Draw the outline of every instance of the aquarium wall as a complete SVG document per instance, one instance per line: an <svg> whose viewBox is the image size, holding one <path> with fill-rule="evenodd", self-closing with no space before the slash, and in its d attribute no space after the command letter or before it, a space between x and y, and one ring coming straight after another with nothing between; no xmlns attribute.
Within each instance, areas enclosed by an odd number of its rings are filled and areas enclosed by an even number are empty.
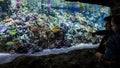
<svg viewBox="0 0 120 68"><path fill-rule="evenodd" d="M11 16L6 16L5 19L1 20L0 23L0 44L2 49L0 50L10 51L14 51L19 52L19 50L18 48L22 46L29 48L27 49L35 48L39 51L41 49L56 48L69 47L77 45L75 44L88 43L99 43L101 37L100 36L92 37L91 33L99 30L103 30L104 28L104 20L103 22L104 17L109 16L110 12L110 8L109 7L100 5L83 3L79 2L72 2L61 0L11 0L11 4L9 7L11 12Z"/></svg>

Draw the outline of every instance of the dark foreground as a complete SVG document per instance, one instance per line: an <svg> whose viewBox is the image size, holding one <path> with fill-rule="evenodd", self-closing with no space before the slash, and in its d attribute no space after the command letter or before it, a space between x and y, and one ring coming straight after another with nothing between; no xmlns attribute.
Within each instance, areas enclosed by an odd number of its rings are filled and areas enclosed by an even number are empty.
<svg viewBox="0 0 120 68"><path fill-rule="evenodd" d="M0 68L99 68L99 66L96 60L94 55L95 53L95 49L83 49L81 50L77 50L66 53L55 55L41 56L37 57L29 56L22 56L18 57L14 60L12 62L0 65Z"/></svg>

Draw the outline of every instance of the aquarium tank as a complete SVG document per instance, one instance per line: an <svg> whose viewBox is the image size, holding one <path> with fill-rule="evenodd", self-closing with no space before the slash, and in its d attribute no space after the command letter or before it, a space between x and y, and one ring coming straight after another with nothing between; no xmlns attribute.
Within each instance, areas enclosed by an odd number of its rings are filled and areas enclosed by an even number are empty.
<svg viewBox="0 0 120 68"><path fill-rule="evenodd" d="M71 2L63 0L11 0L11 4L8 6L10 11L10 14L6 15L5 19L2 19L0 22L0 49L1 51L14 52L19 52L17 53L24 52L28 53L28 50L34 50L39 51L42 49L50 49L55 48L70 47L77 45L75 44L88 43L99 43L101 37L100 36L92 37L91 33L100 30L104 30L104 17L106 17L110 15L110 9L109 7L95 4L91 4L79 2ZM4 8L6 6L0 6L0 7ZM22 48L22 52L21 50Z"/></svg>

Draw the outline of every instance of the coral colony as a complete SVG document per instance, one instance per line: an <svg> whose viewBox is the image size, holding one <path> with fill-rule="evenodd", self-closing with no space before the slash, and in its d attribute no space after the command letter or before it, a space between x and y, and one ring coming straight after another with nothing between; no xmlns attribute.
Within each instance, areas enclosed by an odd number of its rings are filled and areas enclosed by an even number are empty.
<svg viewBox="0 0 120 68"><path fill-rule="evenodd" d="M103 18L109 15L109 11L110 11L109 7L98 5L89 4L78 2L70 2L62 0L18 0L11 0L11 4L9 7L11 12L11 16L7 15L3 19L1 16L0 27L0 50L4 52L19 53L25 53L32 52L30 53L38 52L44 49L60 48L65 47L70 47L76 45L74 44L87 43L91 43L89 42L95 43L99 42L100 37L93 38L91 35L91 33L95 31L104 29L104 23Z"/></svg>

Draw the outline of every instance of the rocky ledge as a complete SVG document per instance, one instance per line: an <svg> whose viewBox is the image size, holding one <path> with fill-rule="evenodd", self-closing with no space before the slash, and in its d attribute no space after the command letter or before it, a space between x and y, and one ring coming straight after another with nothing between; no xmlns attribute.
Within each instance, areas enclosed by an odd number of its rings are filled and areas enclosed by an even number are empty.
<svg viewBox="0 0 120 68"><path fill-rule="evenodd" d="M41 56L20 56L15 59L11 62L5 64L1 64L0 67L1 68L99 68L99 67L94 54L95 54L95 48L91 49L92 48L88 48L86 49L82 49L71 51L67 53L58 54L54 54Z"/></svg>

